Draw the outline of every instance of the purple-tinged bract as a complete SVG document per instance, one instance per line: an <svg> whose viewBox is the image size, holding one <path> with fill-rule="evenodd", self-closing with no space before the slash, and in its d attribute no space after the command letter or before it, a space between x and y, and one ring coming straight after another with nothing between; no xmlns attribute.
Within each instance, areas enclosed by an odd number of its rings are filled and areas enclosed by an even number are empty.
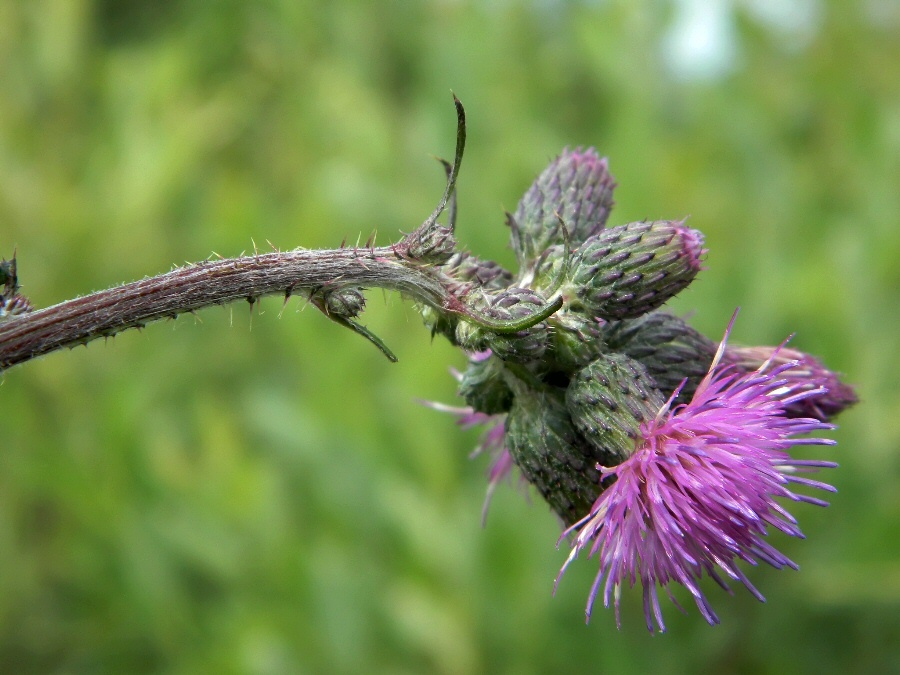
<svg viewBox="0 0 900 675"><path fill-rule="evenodd" d="M756 598L764 599L738 566L738 562L796 568L796 564L764 540L771 527L795 537L803 537L795 519L776 501L780 498L826 506L827 502L792 492L792 484L833 491L832 487L797 474L836 465L832 462L793 460L787 451L795 445L832 445L832 439L798 437L834 427L812 418L788 418L786 408L822 393L784 375L796 362L776 362L777 353L753 372L743 373L732 366L720 366L725 343L724 339L709 371L688 404L670 408L677 391L654 419L643 423L635 454L617 467L601 469L604 475L618 479L599 496L588 515L565 532L578 532L561 574L583 548L599 558L600 568L590 592L586 613L589 618L598 593L606 606L613 602L618 620L621 586L641 583L648 630L665 630L657 589L660 585L674 602L669 587L673 581L686 587L709 624L719 621L698 583L705 572L728 591L724 576L743 583Z"/></svg>
<svg viewBox="0 0 900 675"><path fill-rule="evenodd" d="M853 387L841 381L839 375L825 367L817 358L803 352L787 348L759 347L729 347L725 350L723 361L734 364L740 369L746 371L755 370L763 362L771 358L776 366L789 362L793 363L783 374L798 391L817 389L818 395L802 398L786 407L786 414L790 417L810 417L825 421L829 420L847 408L859 401Z"/></svg>
<svg viewBox="0 0 900 675"><path fill-rule="evenodd" d="M607 158L601 158L594 148L566 148L538 177L519 202L515 215L510 214L508 223L511 229L511 244L520 264L527 268L546 249L554 244L562 244L567 239L573 248L603 230L614 203L613 192L616 184L610 173ZM565 225L569 236L564 235L560 227L560 218Z"/></svg>

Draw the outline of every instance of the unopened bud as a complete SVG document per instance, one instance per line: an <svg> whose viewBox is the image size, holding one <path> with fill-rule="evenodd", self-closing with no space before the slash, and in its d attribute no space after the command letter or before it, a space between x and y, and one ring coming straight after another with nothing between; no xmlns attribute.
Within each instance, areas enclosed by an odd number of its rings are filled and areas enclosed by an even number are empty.
<svg viewBox="0 0 900 675"><path fill-rule="evenodd" d="M471 361L460 381L458 393L474 411L490 415L505 413L510 409L514 395L503 377L503 362L493 356L489 357Z"/></svg>
<svg viewBox="0 0 900 675"><path fill-rule="evenodd" d="M456 244L453 229L432 222L428 227L421 227L410 233L403 241L405 256L418 261L439 264L447 261L453 254Z"/></svg>
<svg viewBox="0 0 900 675"><path fill-rule="evenodd" d="M653 418L666 402L645 369L641 364L621 354L609 354L600 357L577 373L566 390L566 403L574 424L584 438L593 446L606 454L610 466L618 464L628 458L635 450L641 424Z"/></svg>
<svg viewBox="0 0 900 675"><path fill-rule="evenodd" d="M426 326L430 328L432 337L439 334L447 338L453 346L459 346L456 337L459 321L457 317L443 313L428 305L421 305L418 309Z"/></svg>
<svg viewBox="0 0 900 675"><path fill-rule="evenodd" d="M506 422L506 443L512 457L526 479L533 484L552 508L568 526L583 518L601 491L600 473L596 468L597 464L607 465L611 458L581 437L574 427L566 406L564 393L561 389L551 388L537 392L522 386L516 388L514 401Z"/></svg>
<svg viewBox="0 0 900 675"><path fill-rule="evenodd" d="M513 278L511 273L493 261L480 259L468 252L457 252L441 268L444 273L461 282L475 284L488 291L497 291L502 290L510 286Z"/></svg>
<svg viewBox="0 0 900 675"><path fill-rule="evenodd" d="M480 298L484 297L484 291L493 292L505 290L512 282L513 278L511 273L493 261L480 259L468 252L456 252L439 267L441 271L458 283L453 293L467 296L467 302L477 302L477 309L482 310L487 302L480 302ZM432 307L426 305L419 308L425 323L431 329L433 334L442 334L453 344L458 344L456 332L460 322L457 316L441 312ZM481 348L472 350L477 352Z"/></svg>
<svg viewBox="0 0 900 675"><path fill-rule="evenodd" d="M345 318L353 318L359 315L365 308L365 298L362 292L357 288L348 287L331 290L324 292L324 302L325 312L330 315Z"/></svg>
<svg viewBox="0 0 900 675"><path fill-rule="evenodd" d="M677 400L678 404L690 401L700 382L707 373L717 348L717 344L688 325L684 320L665 312L653 312L636 319L612 322L602 328L603 339L609 349L641 362L663 395L668 397L686 380Z"/></svg>
<svg viewBox="0 0 900 675"><path fill-rule="evenodd" d="M0 320L33 311L33 307L27 298L19 294L19 288L17 273L17 263L15 254L11 260L0 260L0 285L2 289L0 293Z"/></svg>
<svg viewBox="0 0 900 675"><path fill-rule="evenodd" d="M570 374L583 367L600 356L603 345L600 327L596 320L579 313L564 311L558 312L548 319L551 337L550 346L552 353L551 361L554 368Z"/></svg>
<svg viewBox="0 0 900 675"><path fill-rule="evenodd" d="M527 285L534 288L547 295L563 281L567 266L571 264L573 256L563 244L556 244L548 247L537 257L531 269L530 277L525 279Z"/></svg>
<svg viewBox="0 0 900 675"><path fill-rule="evenodd" d="M700 233L685 226L682 222L666 221L633 223L605 230L589 239L576 251L563 292L575 310L583 308L589 315L609 320L631 318L642 315L659 307L689 285L700 269L703 239Z"/></svg>
<svg viewBox="0 0 900 675"><path fill-rule="evenodd" d="M513 248L520 263L534 258L550 245L564 242L559 219L565 223L572 247L603 230L613 204L614 179L610 175L606 158L601 158L593 148L583 149L565 150L542 172L522 198L510 223Z"/></svg>
<svg viewBox="0 0 900 675"><path fill-rule="evenodd" d="M33 307L28 299L21 295L16 295L8 299L4 296L0 295L0 320L10 317L26 313L33 311Z"/></svg>
<svg viewBox="0 0 900 675"><path fill-rule="evenodd" d="M788 386L795 387L798 393L820 388L824 390L821 394L800 400L787 406L786 413L788 417L808 417L827 422L845 409L858 402L858 398L853 387L842 382L838 374L828 369L816 358L803 352L783 347L775 355L776 347L733 347L729 345L725 351L723 361L732 363L745 372L756 370L766 361L772 358L774 366L782 365L790 361L796 361L797 365L782 372L779 376L788 380Z"/></svg>
<svg viewBox="0 0 900 675"><path fill-rule="evenodd" d="M17 280L17 264L15 256L10 260L0 260L0 285L3 285L2 295L9 298L13 297L18 292L19 288Z"/></svg>
<svg viewBox="0 0 900 675"><path fill-rule="evenodd" d="M500 334L461 319L456 327L456 339L459 345L470 351L482 351L489 348L500 359L524 363L538 359L543 355L547 347L549 338L547 324L543 321L518 332ZM520 319L534 314L547 303L545 299L530 289L513 287L490 297L489 304L483 310L484 314L494 319L505 321Z"/></svg>

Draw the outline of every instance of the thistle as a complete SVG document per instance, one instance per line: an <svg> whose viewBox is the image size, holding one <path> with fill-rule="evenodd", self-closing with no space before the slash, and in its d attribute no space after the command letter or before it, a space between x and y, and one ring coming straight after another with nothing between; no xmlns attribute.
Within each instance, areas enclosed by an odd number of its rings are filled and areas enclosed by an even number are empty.
<svg viewBox="0 0 900 675"><path fill-rule="evenodd" d="M779 502L784 500L825 506L825 501L793 491L796 486L833 491L831 486L805 477L803 473L836 466L832 461L794 460L789 452L798 445L833 446L831 439L805 436L833 429L830 419L857 401L853 389L813 357L787 348L739 347L728 344L731 324L719 345L664 309L664 304L694 281L706 252L701 234L681 221L647 221L607 227L615 184L606 161L593 150L565 150L536 180L507 221L520 270L514 272L462 273L467 257L455 263L458 277L476 291L483 312L504 320L531 313L545 302L563 301L558 311L518 334L499 334L464 319L454 322L449 338L467 350L483 350L460 376L460 392L470 407L454 410L463 424L489 423L481 446L493 449L486 507L499 481L516 469L541 495L564 525L561 540L571 540L571 551L559 575L584 551L599 561L599 571L588 597L588 619L598 597L617 612L626 587L641 585L648 629L665 631L658 590L684 585L709 624L719 621L698 582L706 575L727 589L726 579L739 582L760 600L762 596L739 565L766 563L777 568L797 566L765 540L771 528L801 538L797 522Z"/></svg>
<svg viewBox="0 0 900 675"><path fill-rule="evenodd" d="M724 361L735 365L739 370L750 371L759 368L761 364L771 361L777 366L788 365L783 374L791 386L801 391L812 390L822 392L817 395L798 399L786 407L785 414L791 417L810 417L824 421L833 417L843 410L859 402L854 389L841 381L837 374L829 370L816 358L808 354L784 347L743 347L738 346L727 348L723 356Z"/></svg>

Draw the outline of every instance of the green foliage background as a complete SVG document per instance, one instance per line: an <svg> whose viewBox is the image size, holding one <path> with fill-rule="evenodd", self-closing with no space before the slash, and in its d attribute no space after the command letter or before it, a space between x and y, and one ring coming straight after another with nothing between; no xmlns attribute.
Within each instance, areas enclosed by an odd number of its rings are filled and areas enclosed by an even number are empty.
<svg viewBox="0 0 900 675"><path fill-rule="evenodd" d="M672 306L718 338L735 306L743 306L734 340L772 345L796 330L795 347L817 354L858 386L863 403L840 419L831 508L796 507L807 541L774 540L801 564L801 573L756 569L750 574L770 602L709 590L723 625L709 628L691 604L687 618L666 607L670 633L650 637L644 627L638 591L625 594L622 631L602 609L585 628L581 611L597 565L581 559L552 598L552 581L566 554L554 547L560 529L546 507L509 488L498 492L485 530L479 524L485 465L466 458L478 438L414 399L455 400L448 365L462 366L462 356L427 334L409 303L375 290L365 319L401 358L392 366L370 345L293 300L280 319L281 299L263 300L259 314L242 304L156 325L12 369L0 386L0 672L233 673L354 672L519 673L562 672L662 673L900 672L900 264L900 17L891 2L820 2L821 23L803 44L737 9L739 61L724 77L696 81L674 78L660 54L675 11L667 2L369 3L36 0L0 3L0 252L8 258L16 246L24 291L38 307L167 269L173 264L260 248L325 247L378 230L380 243L396 238L430 213L444 182L431 154L453 153L452 87L468 107L469 147L460 182L460 239L479 254L512 264L501 217L563 145L595 145L608 156L619 185L613 223L685 216L708 237L708 269Z"/></svg>

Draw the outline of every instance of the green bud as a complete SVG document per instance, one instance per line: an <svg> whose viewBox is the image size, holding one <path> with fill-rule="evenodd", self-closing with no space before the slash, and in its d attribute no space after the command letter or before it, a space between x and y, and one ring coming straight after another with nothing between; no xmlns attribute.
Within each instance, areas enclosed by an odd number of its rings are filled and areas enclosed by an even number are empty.
<svg viewBox="0 0 900 675"><path fill-rule="evenodd" d="M563 243L564 238L560 228L559 217L565 223L572 246L576 246L602 230L612 209L615 183L609 172L606 158L601 158L593 148L583 149L565 150L541 173L520 201L514 216L510 216L512 244L520 264L524 267L550 245Z"/></svg>
<svg viewBox="0 0 900 675"><path fill-rule="evenodd" d="M17 264L16 257L14 254L11 260L0 260L0 283L3 287L2 295L6 298L10 299L17 295L19 288L17 277Z"/></svg>
<svg viewBox="0 0 900 675"><path fill-rule="evenodd" d="M686 379L685 384L676 402L684 403L690 400L701 380L707 373L717 348L716 343L694 329L680 318L664 312L654 312L633 320L611 322L602 328L603 338L609 348L641 362L663 395L667 397Z"/></svg>
<svg viewBox="0 0 900 675"><path fill-rule="evenodd" d="M596 464L607 465L611 458L583 439L576 430L568 413L563 390L551 387L536 391L519 384L515 389L515 397L506 422L506 445L525 479L535 486L551 507L568 526L585 516L601 491L600 482L601 477Z"/></svg>
<svg viewBox="0 0 900 675"><path fill-rule="evenodd" d="M512 274L493 261L480 259L468 252L457 252L439 267L442 272L461 284L461 294L465 294L474 289L491 292L505 290L512 282ZM456 332L459 321L458 317L448 314L444 314L429 306L425 305L419 308L425 324L431 328L432 335L442 334L453 344L457 345ZM477 299L480 293L476 292L469 295L469 299Z"/></svg>
<svg viewBox="0 0 900 675"><path fill-rule="evenodd" d="M461 319L457 326L455 336L458 344L470 351L482 351L489 349L501 359L521 363L526 363L540 358L546 350L549 339L547 323L543 321L523 330L513 333L499 334ZM523 318L532 315L546 304L546 300L530 289L513 287L489 297L489 302L483 311L486 316L505 321Z"/></svg>
<svg viewBox="0 0 900 675"><path fill-rule="evenodd" d="M485 359L471 361L460 382L458 393L476 412L480 412L490 415L504 413L510 410L514 395L505 380L503 373L504 367L502 361L492 356Z"/></svg>
<svg viewBox="0 0 900 675"><path fill-rule="evenodd" d="M359 315L365 308L365 297L359 288L347 287L325 291L323 294L324 306L326 314L339 317L348 318L353 318Z"/></svg>
<svg viewBox="0 0 900 675"><path fill-rule="evenodd" d="M564 275L567 270L567 264L572 265L572 256L561 243L546 248L535 261L530 281L527 285L536 289L544 295L550 295L559 286L560 282L565 280Z"/></svg>
<svg viewBox="0 0 900 675"><path fill-rule="evenodd" d="M439 312L434 308L428 305L422 305L418 308L426 326L430 328L432 336L439 334L444 335L455 347L459 344L456 339L456 332L458 327L459 321L458 317L451 315Z"/></svg>
<svg viewBox="0 0 900 675"><path fill-rule="evenodd" d="M21 295L15 295L10 298L0 294L0 321L4 320L10 317L26 313L33 311L33 307L28 299Z"/></svg>
<svg viewBox="0 0 900 675"><path fill-rule="evenodd" d="M570 374L597 358L601 352L602 344L598 322L595 318L581 311L574 311L564 308L547 319L550 330L550 348L552 355L547 359L551 370L560 370ZM532 284L542 295L550 296L560 288L560 282L564 280L567 264L571 266L571 254L567 254L565 247L558 244L547 248L537 260L534 267Z"/></svg>
<svg viewBox="0 0 900 675"><path fill-rule="evenodd" d="M419 261L437 264L444 263L452 257L456 244L453 229L433 223L428 227L421 227L409 234L402 242L403 252L407 257Z"/></svg>
<svg viewBox="0 0 900 675"><path fill-rule="evenodd" d="M34 309L29 300L18 293L20 287L18 283L16 258L14 254L11 260L0 260L0 285L2 289L0 293L0 320L5 320L13 316L30 312Z"/></svg>
<svg viewBox="0 0 900 675"><path fill-rule="evenodd" d="M600 357L578 372L571 381L566 391L566 403L575 427L590 444L605 454L610 465L616 465L628 458L635 451L641 423L653 418L664 404L665 400L641 364L621 354L609 354Z"/></svg>
<svg viewBox="0 0 900 675"><path fill-rule="evenodd" d="M637 317L657 308L673 297L690 283L700 269L703 238L699 232L686 227L682 222L666 221L633 223L605 230L587 240L576 252L571 262L567 281L563 286L562 292L575 311L582 309L590 315L611 320Z"/></svg>

